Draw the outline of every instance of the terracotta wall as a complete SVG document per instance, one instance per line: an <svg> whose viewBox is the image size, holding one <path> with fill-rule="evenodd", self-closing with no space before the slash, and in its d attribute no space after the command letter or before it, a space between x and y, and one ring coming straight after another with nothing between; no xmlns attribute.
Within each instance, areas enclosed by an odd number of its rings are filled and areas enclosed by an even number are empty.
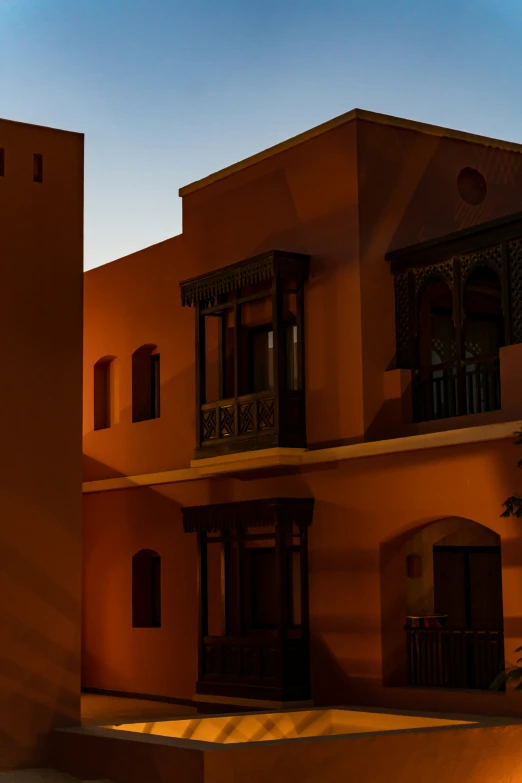
<svg viewBox="0 0 522 783"><path fill-rule="evenodd" d="M84 460L86 481L118 474L145 473L187 466L195 449L194 336L194 312L180 305L179 281L241 260L272 248L312 254L314 260L306 297L307 392L308 434L310 443L362 435L362 390L360 380L360 338L355 127L351 124L282 153L184 198L184 234L85 274L85 333ZM157 344L161 354L162 404L160 420L131 424L131 353L144 343ZM105 355L116 356L119 369L120 418L115 428L93 432L93 364Z"/></svg>
<svg viewBox="0 0 522 783"><path fill-rule="evenodd" d="M394 436L393 403L386 402L385 372L394 366L395 351L393 278L384 256L388 251L517 211L522 178L521 155L371 122L358 120L288 149L184 196L183 203L183 234L85 274L85 322L84 473L86 480L186 467L193 455L195 441L193 311L180 305L178 282L274 248L311 254L311 274L306 293L307 428L310 445ZM147 343L156 344L161 355L162 419L131 424L131 357L134 350ZM93 432L93 365L103 356L115 356L118 395L116 423L110 430ZM488 183L487 199L478 207L467 206L458 195L456 181L459 171L468 165L482 171ZM502 413L486 414L486 420L502 418Z"/></svg>
<svg viewBox="0 0 522 783"><path fill-rule="evenodd" d="M522 186L522 154L420 133L410 130L364 121L357 121L357 160L359 184L360 289L361 295L362 345L364 389L364 428L369 438L382 427L384 394L382 373L394 365L395 351L393 277L385 257L387 252L438 237L519 211ZM480 206L470 206L461 199L457 187L457 177L465 166L479 170L487 181L487 196Z"/></svg>
<svg viewBox="0 0 522 783"><path fill-rule="evenodd" d="M85 497L86 576L85 685L188 698L193 694L196 674L196 577L195 544L190 535L183 535L179 505L280 496L314 496L317 502L310 537L310 609L312 641L313 696L317 704L340 703L401 704L405 706L462 711L522 712L522 701L495 694L469 694L400 689L405 677L405 619L408 609L406 562L409 539L429 522L455 516L484 525L500 535L502 543L503 591L507 660L512 661L514 649L522 643L522 615L519 608L522 591L522 556L518 520L500 519L501 502L519 486L520 477L516 470L517 451L509 440L484 444L435 449L429 451L356 460L298 475L243 481L230 479L170 485L160 489L138 489ZM130 571L133 552L150 546L164 556L163 586L165 621L163 629L135 630L130 629ZM106 573L112 587L105 591L98 574Z"/></svg>
<svg viewBox="0 0 522 783"><path fill-rule="evenodd" d="M392 277L384 258L386 251L517 210L516 193L521 184L520 157L504 152L359 121L287 150L184 197L184 234L86 274L85 327L84 473L86 480L187 467L195 446L193 311L180 307L178 281L274 248L309 253L314 260L306 297L307 410L309 442L350 441L371 435L386 393L385 372L393 363L395 348ZM317 504L310 544L311 614L313 637L314 695L317 701L398 699L399 689L385 686L401 682L404 674L405 560L407 538L428 521L461 516L487 526L501 535L504 548L504 600L508 654L522 639L518 597L522 585L521 554L517 549L518 523L499 519L501 501L516 488L515 453L508 442L354 461L297 475L274 478L226 479L85 496L85 630L84 685L191 698L196 676L196 586L195 543L181 533L180 505L284 495L314 496ZM164 558L165 622L161 629L130 629L130 572L132 555L140 548L155 548ZM141 344L156 344L161 355L162 401L161 419L131 424L131 355ZM109 430L93 432L93 364L105 355L115 356L119 389L119 422ZM469 208L457 200L455 178L464 165L480 168L488 181L488 196L482 207ZM518 379L514 352L503 358L503 377ZM456 707L456 695L430 695L445 708ZM99 574L111 580L108 593ZM511 392L509 415L517 409Z"/></svg>
<svg viewBox="0 0 522 783"><path fill-rule="evenodd" d="M193 455L195 440L193 312L183 309L180 302L179 282L187 272L182 237L175 237L115 262L88 272L85 276L84 412L83 427L84 479L89 480L120 475L131 475L187 467ZM132 423L132 355L141 345L156 345L161 358L161 415L159 419ZM114 376L117 420L109 429L94 431L94 364L106 355L114 357Z"/></svg>
<svg viewBox="0 0 522 783"><path fill-rule="evenodd" d="M5 175L0 180L0 255L2 259L2 306L0 310L0 349L2 368L0 503L2 508L0 562L0 768L38 765L44 757L46 735L51 727L79 722L81 631L81 443L83 234L83 136L0 120L0 145L5 151ZM33 153L43 154L43 183L33 183Z"/></svg>

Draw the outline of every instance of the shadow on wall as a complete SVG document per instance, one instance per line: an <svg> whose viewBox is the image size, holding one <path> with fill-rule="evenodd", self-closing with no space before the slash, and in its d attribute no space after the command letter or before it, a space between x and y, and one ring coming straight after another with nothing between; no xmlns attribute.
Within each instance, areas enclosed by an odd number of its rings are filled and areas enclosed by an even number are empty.
<svg viewBox="0 0 522 783"><path fill-rule="evenodd" d="M0 761L0 769L12 769L14 764L24 766L46 763L48 731L54 727L76 725L79 710L80 686L78 675L80 650L79 627L80 600L64 589L59 582L33 564L28 557L3 541L0 554L0 571L6 579L6 585L13 579L12 588L18 596L4 603L2 610L2 632L9 640L10 645L18 647L18 658L4 655L0 645L0 666L5 700L13 706L7 713L8 720L0 722L0 745L4 749ZM24 618L23 603L26 596L41 596L41 611L37 619ZM33 727L37 727L39 738L36 748L32 734ZM70 627L78 628L76 640L71 640ZM54 705L54 714L48 710L50 704ZM18 585L14 579L14 575L18 575Z"/></svg>
<svg viewBox="0 0 522 783"><path fill-rule="evenodd" d="M153 489L147 487L84 496L84 597L82 683L84 687L178 698L192 698L197 674L197 599L196 546L195 537L184 533L180 509L181 505L194 503L194 487L176 488L183 500L171 498L172 487ZM148 549L157 552L161 558L161 617L159 626L133 628L132 611L132 559L136 552Z"/></svg>
<svg viewBox="0 0 522 783"><path fill-rule="evenodd" d="M361 690L362 685L380 679L380 625L378 589L379 563L377 547L372 545L371 539L376 534L374 517L357 507L349 508L342 504L318 499L314 512L314 520L309 533L310 612L312 692L315 702L322 705L331 704L353 703L354 694Z"/></svg>
<svg viewBox="0 0 522 783"><path fill-rule="evenodd" d="M10 749L0 757L0 771L7 771L13 774L13 769L25 769L39 767L47 767L52 765L53 757L52 737L51 730L77 724L68 723L64 718L70 703L70 691L65 688L59 688L55 693L56 712L50 717L49 712L45 705L40 704L36 694L45 692L48 688L50 683L48 679L35 677L31 679L27 686L33 695L27 695L23 693L17 693L15 698L16 708L10 711L10 721L9 728L0 727L0 743L4 749ZM33 737L28 738L27 743L20 742L20 738L27 734L26 725L41 727L39 738L35 742ZM9 776L8 780L15 779ZM1 665L5 664L2 659Z"/></svg>
<svg viewBox="0 0 522 783"><path fill-rule="evenodd" d="M84 453L82 456L83 474L83 481L88 482L100 479L119 478L123 477L125 474L112 468L109 466L91 457Z"/></svg>

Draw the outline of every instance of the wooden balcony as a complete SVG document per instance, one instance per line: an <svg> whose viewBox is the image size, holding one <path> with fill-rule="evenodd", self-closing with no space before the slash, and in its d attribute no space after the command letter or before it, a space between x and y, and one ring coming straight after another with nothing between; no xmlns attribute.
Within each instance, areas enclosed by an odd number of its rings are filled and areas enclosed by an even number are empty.
<svg viewBox="0 0 522 783"><path fill-rule="evenodd" d="M500 409L501 403L500 374L500 360L498 356L492 357L476 357L458 362L448 362L430 367L414 370L412 376L413 418L415 422L421 422L487 412Z"/></svg>
<svg viewBox="0 0 522 783"><path fill-rule="evenodd" d="M304 288L309 266L309 256L274 250L180 283L182 304L195 308L196 390L196 459L219 456L232 453L277 447L288 448L306 448L306 436L304 352Z"/></svg>
<svg viewBox="0 0 522 783"><path fill-rule="evenodd" d="M314 501L310 498L274 498L259 500L182 508L185 533L197 533L198 553L199 648L196 693L213 697L239 698L281 702L306 701L310 699L308 580L308 528L312 521Z"/></svg>
<svg viewBox="0 0 522 783"><path fill-rule="evenodd" d="M198 457L210 456L214 454L280 446L291 448L301 448L306 446L305 398L304 392L286 390L277 396L271 391L243 395L238 397L201 404L201 444L196 452Z"/></svg>
<svg viewBox="0 0 522 783"><path fill-rule="evenodd" d="M414 686L487 690L504 667L504 642L503 631L484 629L479 630L446 628L406 628L407 644L408 684Z"/></svg>
<svg viewBox="0 0 522 783"><path fill-rule="evenodd" d="M301 701L310 699L309 668L309 652L307 639L297 637L285 639L283 643L274 635L266 637L233 637L223 636L205 637L203 643L201 677L197 685L197 693L227 696L282 701Z"/></svg>

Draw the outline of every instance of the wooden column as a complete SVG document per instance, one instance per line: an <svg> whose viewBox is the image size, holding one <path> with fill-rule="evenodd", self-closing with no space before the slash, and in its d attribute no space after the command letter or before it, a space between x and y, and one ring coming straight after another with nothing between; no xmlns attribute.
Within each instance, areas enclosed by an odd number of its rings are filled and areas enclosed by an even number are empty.
<svg viewBox="0 0 522 783"><path fill-rule="evenodd" d="M242 531L238 530L235 542L236 552L236 570L237 602L237 626L236 631L238 636L243 636L245 623L244 620L244 599L243 590L244 580L243 576L244 566L244 548L242 535Z"/></svg>
<svg viewBox="0 0 522 783"><path fill-rule="evenodd" d="M462 416L466 409L467 404L466 397L465 379L463 369L462 360L464 357L464 344L463 335L465 314L463 310L463 296L461 276L461 267L459 259L454 259L453 266L453 320L455 328L456 352L457 394L457 403L458 407L457 414Z"/></svg>
<svg viewBox="0 0 522 783"><path fill-rule="evenodd" d="M272 287L272 320L273 342L273 380L274 402L274 425L279 432L280 426L280 396L281 390L285 388L286 382L285 365L285 339L283 313L283 298L282 281L277 270L274 275Z"/></svg>
<svg viewBox="0 0 522 783"><path fill-rule="evenodd" d="M202 440L201 423L201 406L206 400L206 372L205 349L205 318L201 313L200 302L195 302L195 339L196 355L195 359L196 383L196 436L197 448L201 447ZM217 425L219 429L219 421Z"/></svg>
<svg viewBox="0 0 522 783"><path fill-rule="evenodd" d="M512 341L511 327L510 286L510 258L508 248L508 242L503 242L502 247L502 308L504 319L504 345L510 345Z"/></svg>
<svg viewBox="0 0 522 783"><path fill-rule="evenodd" d="M301 603L301 631L303 641L308 642L310 632L309 623L309 593L308 570L308 528L306 524L299 525L300 537L300 581Z"/></svg>
<svg viewBox="0 0 522 783"><path fill-rule="evenodd" d="M287 515L283 509L276 509L275 514L275 538L278 608L277 625L277 639L279 655L279 667L280 685L283 686L285 678L285 665L286 649L289 621L288 549L288 520Z"/></svg>
<svg viewBox="0 0 522 783"><path fill-rule="evenodd" d="M207 554L207 547L206 534L203 532L197 532L197 579L198 601L198 681L204 680L204 640L208 633L208 577Z"/></svg>
<svg viewBox="0 0 522 783"><path fill-rule="evenodd" d="M224 533L221 545L221 624L222 628L221 633L225 636L229 634L229 623L228 600L228 587L229 581L228 577L229 559L229 545L228 538Z"/></svg>
<svg viewBox="0 0 522 783"><path fill-rule="evenodd" d="M304 327L305 313L304 290L304 280L302 274L298 274L296 282L297 286L296 301L296 316L297 338L297 359L298 363L297 372L297 382L298 390L305 391L305 336Z"/></svg>
<svg viewBox="0 0 522 783"><path fill-rule="evenodd" d="M226 365L227 361L226 352L226 320L227 310L224 309L221 313L218 314L219 322L218 347L218 394L220 401L226 398Z"/></svg>
<svg viewBox="0 0 522 783"><path fill-rule="evenodd" d="M234 317L234 408L234 418L235 436L239 435L239 411L238 398L241 392L241 379L242 375L241 356L241 343L242 329L241 306L237 301L240 295L240 289L235 292L235 300L233 309Z"/></svg>

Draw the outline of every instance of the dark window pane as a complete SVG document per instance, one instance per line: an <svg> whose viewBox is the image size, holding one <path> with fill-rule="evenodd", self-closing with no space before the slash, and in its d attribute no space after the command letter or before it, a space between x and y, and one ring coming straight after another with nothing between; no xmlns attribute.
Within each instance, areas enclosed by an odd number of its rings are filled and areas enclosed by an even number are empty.
<svg viewBox="0 0 522 783"><path fill-rule="evenodd" d="M132 563L132 626L136 628L161 627L161 558L157 553L151 550L141 550L133 556Z"/></svg>
<svg viewBox="0 0 522 783"><path fill-rule="evenodd" d="M33 159L33 181L39 183L43 183L43 156L40 154L34 154Z"/></svg>
<svg viewBox="0 0 522 783"><path fill-rule="evenodd" d="M260 329L252 329L250 335L250 368L251 366L250 391L254 393L272 390L273 385L273 332L267 328Z"/></svg>
<svg viewBox="0 0 522 783"><path fill-rule="evenodd" d="M298 355L297 350L298 346L297 335L297 326L294 324L288 324L285 331L286 343L286 355L285 360L287 377L286 380L288 390L299 390L298 362Z"/></svg>
<svg viewBox="0 0 522 783"><path fill-rule="evenodd" d="M107 428L111 426L111 374L112 360L106 358L98 361L94 367L94 429L99 430Z"/></svg>
<svg viewBox="0 0 522 783"><path fill-rule="evenodd" d="M155 354L151 356L151 390L150 394L151 400L151 419L159 418L160 414L160 354Z"/></svg>
<svg viewBox="0 0 522 783"><path fill-rule="evenodd" d="M276 566L276 556L275 549L255 548L250 550L251 599L252 629L274 629L277 625L277 589Z"/></svg>

